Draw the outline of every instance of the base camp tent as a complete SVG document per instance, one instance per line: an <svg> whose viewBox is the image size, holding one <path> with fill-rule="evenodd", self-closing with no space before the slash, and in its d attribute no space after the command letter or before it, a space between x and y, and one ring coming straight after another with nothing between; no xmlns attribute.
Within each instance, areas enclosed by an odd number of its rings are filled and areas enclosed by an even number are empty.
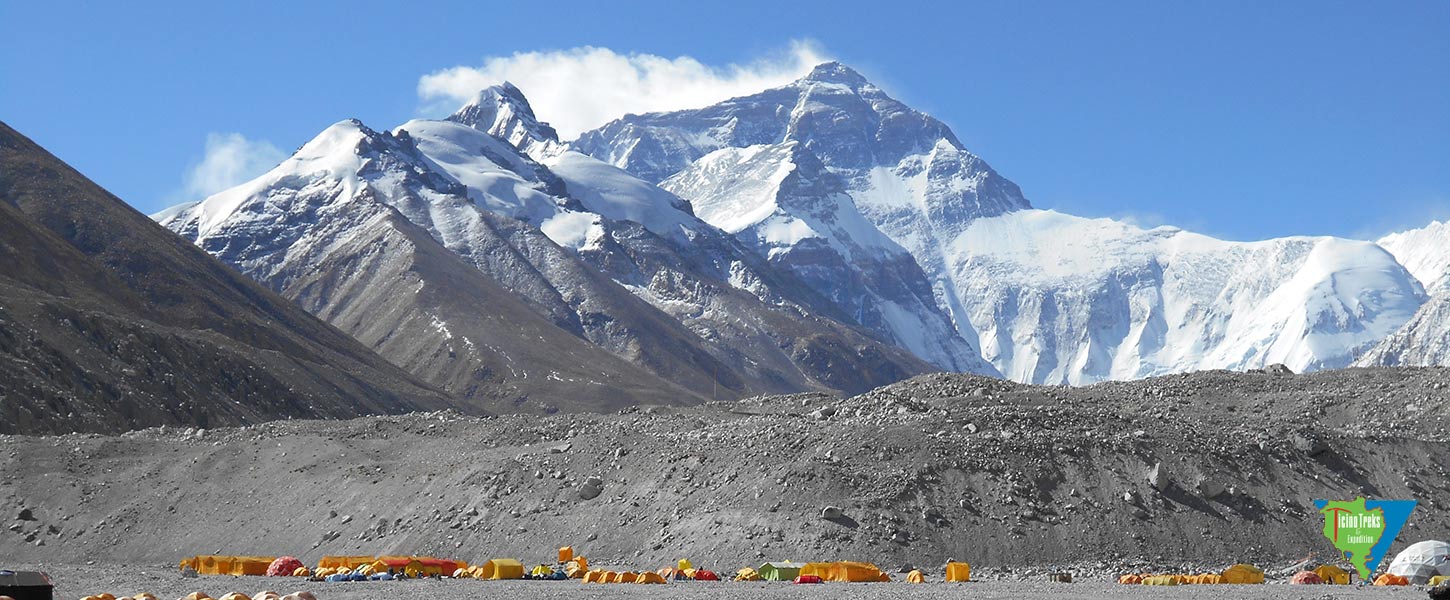
<svg viewBox="0 0 1450 600"><path fill-rule="evenodd" d="M269 567L277 557L243 556L200 555L181 561L180 568L184 569L189 567L202 575L261 576L266 574Z"/></svg>
<svg viewBox="0 0 1450 600"><path fill-rule="evenodd" d="M1350 576L1347 571L1335 565L1326 565L1318 566L1314 571L1321 579L1325 584L1348 585L1350 582Z"/></svg>
<svg viewBox="0 0 1450 600"><path fill-rule="evenodd" d="M269 566L266 572L266 576L291 576L300 569L305 569L305 566L296 557L285 556L276 558Z"/></svg>
<svg viewBox="0 0 1450 600"><path fill-rule="evenodd" d="M378 559L374 556L324 556L317 565L318 569L331 568L331 569L344 568L351 570L363 565L371 564Z"/></svg>
<svg viewBox="0 0 1450 600"><path fill-rule="evenodd" d="M970 581L970 567L968 563L952 561L954 562L948 562L946 566L945 581L950 582L965 582Z"/></svg>
<svg viewBox="0 0 1450 600"><path fill-rule="evenodd" d="M1221 573L1222 583L1229 584L1263 584L1265 581L1265 576L1263 571L1255 566L1241 563L1230 566Z"/></svg>
<svg viewBox="0 0 1450 600"><path fill-rule="evenodd" d="M875 565L870 563L847 561L833 563L826 581L845 582L881 582L890 581L889 577Z"/></svg>
<svg viewBox="0 0 1450 600"><path fill-rule="evenodd" d="M761 578L768 581L791 581L800 575L801 569L803 565L797 563L783 562L768 562L763 564L759 567L758 572Z"/></svg>
<svg viewBox="0 0 1450 600"><path fill-rule="evenodd" d="M1424 584L1432 577L1438 575L1450 575L1450 543L1434 540L1426 540L1411 545L1397 555L1388 568L1388 573L1405 577L1413 584Z"/></svg>
<svg viewBox="0 0 1450 600"><path fill-rule="evenodd" d="M737 581L762 581L761 577L756 569L748 567L743 567L737 571L734 580Z"/></svg>
<svg viewBox="0 0 1450 600"><path fill-rule="evenodd" d="M823 581L828 580L830 570L832 567L833 563L823 562L809 562L801 565L798 577L801 576L813 576L818 577Z"/></svg>
<svg viewBox="0 0 1450 600"><path fill-rule="evenodd" d="M521 562L515 559L503 558L497 558L490 560L482 565L479 578L496 580L509 579L522 579L524 575L524 568Z"/></svg>

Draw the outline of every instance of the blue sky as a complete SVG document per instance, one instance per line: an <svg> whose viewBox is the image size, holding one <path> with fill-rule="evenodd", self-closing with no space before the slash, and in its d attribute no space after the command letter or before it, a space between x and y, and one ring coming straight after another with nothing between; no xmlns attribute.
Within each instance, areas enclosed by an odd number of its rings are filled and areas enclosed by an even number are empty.
<svg viewBox="0 0 1450 600"><path fill-rule="evenodd" d="M575 47L608 48L628 65L631 55L694 58L704 71L690 72L688 60L666 64L706 95L789 70L804 57L827 56L854 66L895 96L948 122L967 146L1021 186L1035 205L1083 215L1129 217L1148 225L1172 224L1238 240L1304 233L1367 237L1450 216L1450 2L1048 2L873 3L772 1L715 3L639 2L603 3L265 3L0 3L0 117L146 213L262 168L337 120L354 116L380 129L435 111L454 100L446 92L420 96L420 77L458 66L474 76L567 64ZM506 58L541 51L535 63ZM560 92L556 107L579 99ZM505 60L479 72L489 56Z"/></svg>

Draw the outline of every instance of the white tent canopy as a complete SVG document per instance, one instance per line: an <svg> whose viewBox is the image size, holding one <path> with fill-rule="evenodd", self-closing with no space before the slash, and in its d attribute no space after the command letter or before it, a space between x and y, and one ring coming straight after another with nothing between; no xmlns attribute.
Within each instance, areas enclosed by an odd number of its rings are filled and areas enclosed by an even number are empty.
<svg viewBox="0 0 1450 600"><path fill-rule="evenodd" d="M1450 575L1450 543L1433 540L1427 540L1413 544L1398 554L1394 559L1388 569L1389 573L1406 577L1412 584L1424 584L1432 577L1438 575Z"/></svg>

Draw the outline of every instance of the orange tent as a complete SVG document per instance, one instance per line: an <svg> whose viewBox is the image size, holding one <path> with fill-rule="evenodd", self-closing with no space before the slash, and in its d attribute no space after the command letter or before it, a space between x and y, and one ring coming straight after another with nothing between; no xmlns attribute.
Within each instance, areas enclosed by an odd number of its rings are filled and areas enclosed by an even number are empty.
<svg viewBox="0 0 1450 600"><path fill-rule="evenodd" d="M808 562L799 568L798 576L805 575L810 575L819 577L824 581L828 580L830 572L834 563L820 562Z"/></svg>
<svg viewBox="0 0 1450 600"><path fill-rule="evenodd" d="M870 563L847 561L841 561L832 564L828 572L829 576L823 579L828 581L845 582L869 582L890 581L888 577L875 565Z"/></svg>
<svg viewBox="0 0 1450 600"><path fill-rule="evenodd" d="M907 575L906 582L915 584L924 583L924 576L920 570L912 570Z"/></svg>
<svg viewBox="0 0 1450 600"><path fill-rule="evenodd" d="M635 580L635 583L642 584L663 584L667 582L662 576L655 572L640 572Z"/></svg>
<svg viewBox="0 0 1450 600"><path fill-rule="evenodd" d="M200 555L181 561L180 568L190 567L203 575L261 576L266 574L268 568L277 557Z"/></svg>
<svg viewBox="0 0 1450 600"><path fill-rule="evenodd" d="M1409 581L1407 577L1388 573L1384 573L1377 577L1372 584L1375 586L1405 586L1409 585Z"/></svg>
<svg viewBox="0 0 1450 600"><path fill-rule="evenodd" d="M970 581L970 565L965 562L954 562L947 562L945 581L950 582L965 582Z"/></svg>

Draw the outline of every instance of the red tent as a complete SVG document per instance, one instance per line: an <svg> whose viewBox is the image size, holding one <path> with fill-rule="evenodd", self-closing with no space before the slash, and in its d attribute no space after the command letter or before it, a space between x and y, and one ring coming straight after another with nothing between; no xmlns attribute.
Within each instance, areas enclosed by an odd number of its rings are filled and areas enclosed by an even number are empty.
<svg viewBox="0 0 1450 600"><path fill-rule="evenodd" d="M717 574L712 571L700 569L696 571L694 577L695 581L719 581L720 579Z"/></svg>
<svg viewBox="0 0 1450 600"><path fill-rule="evenodd" d="M816 575L799 575L794 581L795 584L818 584L822 583L822 579Z"/></svg>
<svg viewBox="0 0 1450 600"><path fill-rule="evenodd" d="M1295 574L1291 579L1290 584L1320 584L1324 583L1317 573L1313 571L1302 571Z"/></svg>
<svg viewBox="0 0 1450 600"><path fill-rule="evenodd" d="M299 559L289 556L275 558L266 570L266 576L292 576L296 570L305 566Z"/></svg>

